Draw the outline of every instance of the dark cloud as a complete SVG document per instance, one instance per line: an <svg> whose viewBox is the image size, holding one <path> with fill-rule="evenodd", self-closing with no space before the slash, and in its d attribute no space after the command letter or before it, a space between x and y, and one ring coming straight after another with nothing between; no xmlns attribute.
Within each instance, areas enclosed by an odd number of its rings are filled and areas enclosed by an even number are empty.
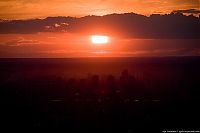
<svg viewBox="0 0 200 133"><path fill-rule="evenodd" d="M127 13L123 14L113 14L102 16L88 16L79 18L67 17L49 17L45 19L20 20L4 22L0 22L0 34L13 33L21 33L25 34L29 33L46 32L61 32L76 33L87 34L85 35L92 34L108 34L108 35L124 37L129 38L200 38L200 19L197 17L186 16L182 14L178 13L173 13L166 15L162 15L156 14L149 17L133 13Z"/></svg>
<svg viewBox="0 0 200 133"><path fill-rule="evenodd" d="M172 12L177 13L185 13L196 14L200 14L200 10L194 9L188 9L186 10L176 10Z"/></svg>

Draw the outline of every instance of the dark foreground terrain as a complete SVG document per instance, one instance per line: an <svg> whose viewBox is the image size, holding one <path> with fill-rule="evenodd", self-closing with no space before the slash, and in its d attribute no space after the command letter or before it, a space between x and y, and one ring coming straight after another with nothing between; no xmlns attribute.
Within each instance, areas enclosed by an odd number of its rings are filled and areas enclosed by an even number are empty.
<svg viewBox="0 0 200 133"><path fill-rule="evenodd" d="M47 59L0 59L0 100L1 112L0 116L1 126L8 129L36 129L40 128L45 129L63 129L69 132L119 132L126 133L148 131L154 131L161 132L169 130L200 130L199 122L200 118L200 57L154 57L152 58L101 58Z"/></svg>

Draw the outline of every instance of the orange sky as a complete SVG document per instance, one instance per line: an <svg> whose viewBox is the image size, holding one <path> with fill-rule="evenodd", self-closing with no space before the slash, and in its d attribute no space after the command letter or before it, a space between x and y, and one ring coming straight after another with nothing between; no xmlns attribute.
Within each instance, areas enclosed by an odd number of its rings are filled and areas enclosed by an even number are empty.
<svg viewBox="0 0 200 133"><path fill-rule="evenodd" d="M113 13L135 12L136 13L147 15L154 13L168 13L174 10L185 9L199 9L199 0L0 0L0 18L7 19L18 19L37 18L41 18L49 16L74 16L97 15L103 15Z"/></svg>
<svg viewBox="0 0 200 133"><path fill-rule="evenodd" d="M123 56L170 56L174 55L177 56L182 55L180 56L200 55L200 50L199 39L192 39L194 40L188 39L135 39L113 38L111 37L109 43L104 45L95 45L91 43L90 36L86 35L73 34L67 33L36 33L34 34L0 34L0 58L8 57L12 58L25 57L41 58L46 57L57 57L61 58L70 57L113 57L118 56L116 57Z"/></svg>
<svg viewBox="0 0 200 133"><path fill-rule="evenodd" d="M164 56L179 55L184 56L189 55L200 55L200 47L199 43L200 39L189 39L185 40L175 39L139 39L135 38L131 39L121 38L110 36L110 43L104 45L96 46L91 43L90 36L71 33L58 33L54 32L50 33L46 32L42 33L38 32L39 33L15 34L0 34L0 58L11 57L63 57L67 57L108 56ZM149 15L153 13L169 13L175 10L200 9L199 4L199 0L0 0L0 19L19 19L42 18L50 16L74 16L78 17L88 15L102 15L114 13L119 13L132 12L140 14Z"/></svg>

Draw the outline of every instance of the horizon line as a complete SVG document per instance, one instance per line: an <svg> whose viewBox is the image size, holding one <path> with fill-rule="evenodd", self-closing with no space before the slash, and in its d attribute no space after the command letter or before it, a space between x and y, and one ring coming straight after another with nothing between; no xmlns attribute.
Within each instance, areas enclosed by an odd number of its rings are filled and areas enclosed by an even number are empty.
<svg viewBox="0 0 200 133"><path fill-rule="evenodd" d="M172 57L176 58L177 56L177 58L186 57L198 57L199 59L200 55L170 55L156 56L151 55L149 56L79 56L63 57L0 57L0 61L2 59L74 59L89 58L165 58Z"/></svg>

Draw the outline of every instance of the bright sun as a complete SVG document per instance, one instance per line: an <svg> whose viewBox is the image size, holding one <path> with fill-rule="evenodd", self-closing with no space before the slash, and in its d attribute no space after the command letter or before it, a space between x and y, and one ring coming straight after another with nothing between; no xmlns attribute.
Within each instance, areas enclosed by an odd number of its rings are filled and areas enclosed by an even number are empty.
<svg viewBox="0 0 200 133"><path fill-rule="evenodd" d="M92 35L91 38L92 43L95 44L104 44L108 43L109 39L109 37L108 36L98 35Z"/></svg>

